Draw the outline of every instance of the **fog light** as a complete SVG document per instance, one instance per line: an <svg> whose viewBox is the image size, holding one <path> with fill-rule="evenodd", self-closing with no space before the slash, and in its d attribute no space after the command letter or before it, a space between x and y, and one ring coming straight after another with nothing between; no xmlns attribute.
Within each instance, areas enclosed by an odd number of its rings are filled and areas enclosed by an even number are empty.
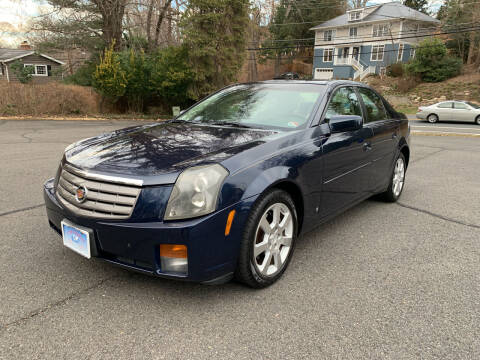
<svg viewBox="0 0 480 360"><path fill-rule="evenodd" d="M188 263L187 248L185 245L181 245L161 244L160 247L160 264L162 272L179 274L180 275L187 275L188 269Z"/></svg>

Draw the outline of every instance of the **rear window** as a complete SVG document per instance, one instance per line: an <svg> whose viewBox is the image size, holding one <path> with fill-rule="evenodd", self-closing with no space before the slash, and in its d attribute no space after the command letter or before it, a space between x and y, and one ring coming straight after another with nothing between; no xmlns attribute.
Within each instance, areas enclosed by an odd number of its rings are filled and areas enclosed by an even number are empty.
<svg viewBox="0 0 480 360"><path fill-rule="evenodd" d="M443 102L445 103L441 103L436 106L439 108L452 108L452 104L454 103L451 102Z"/></svg>

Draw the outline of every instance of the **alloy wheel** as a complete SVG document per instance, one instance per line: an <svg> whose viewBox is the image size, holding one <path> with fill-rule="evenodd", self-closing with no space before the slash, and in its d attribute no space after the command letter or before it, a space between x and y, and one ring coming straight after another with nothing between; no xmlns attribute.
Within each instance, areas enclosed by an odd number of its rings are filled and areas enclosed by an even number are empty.
<svg viewBox="0 0 480 360"><path fill-rule="evenodd" d="M432 114L428 116L427 119L429 123L436 123L438 121L438 117L434 114Z"/></svg>
<svg viewBox="0 0 480 360"><path fill-rule="evenodd" d="M399 196L403 188L405 176L405 165L404 161L402 157L399 157L396 162L394 170L392 185L392 190L395 197Z"/></svg>
<svg viewBox="0 0 480 360"><path fill-rule="evenodd" d="M267 208L261 217L256 230L253 252L253 262L257 270L262 276L271 277L279 273L283 268L291 252L294 227L293 217L289 207L282 203L275 203Z"/></svg>

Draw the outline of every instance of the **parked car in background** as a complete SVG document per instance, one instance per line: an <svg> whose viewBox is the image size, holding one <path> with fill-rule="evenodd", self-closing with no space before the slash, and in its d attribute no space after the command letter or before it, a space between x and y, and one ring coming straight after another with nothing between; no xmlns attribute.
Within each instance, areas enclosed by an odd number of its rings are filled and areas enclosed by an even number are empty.
<svg viewBox="0 0 480 360"><path fill-rule="evenodd" d="M297 80L300 78L298 74L293 72L289 72L279 75L281 76L274 77L274 80Z"/></svg>
<svg viewBox="0 0 480 360"><path fill-rule="evenodd" d="M377 93L366 85L349 81L313 82L288 80L232 85L208 97L172 120L129 128L83 140L67 147L55 177L44 184L44 195L50 226L63 237L63 244L86 258L96 257L117 265L160 277L210 283L225 282L233 277L253 287L260 288L272 284L283 274L291 259L298 235L314 228L374 194L381 194L386 201L394 202L401 196L410 155L408 122L406 116L397 112Z"/></svg>
<svg viewBox="0 0 480 360"><path fill-rule="evenodd" d="M440 121L474 122L480 126L480 106L467 101L462 101L452 100L450 101L444 101L429 106L419 107L416 117L419 119L425 120L431 123L435 123Z"/></svg>

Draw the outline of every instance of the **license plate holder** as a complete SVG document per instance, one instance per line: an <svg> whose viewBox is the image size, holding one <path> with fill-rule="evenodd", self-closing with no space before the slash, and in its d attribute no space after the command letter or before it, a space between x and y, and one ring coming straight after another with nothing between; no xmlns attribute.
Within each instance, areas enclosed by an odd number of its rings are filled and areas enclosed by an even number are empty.
<svg viewBox="0 0 480 360"><path fill-rule="evenodd" d="M87 229L71 223L66 220L62 220L61 224L63 243L66 247L83 256L88 259L92 258L91 257L90 236L90 231Z"/></svg>

